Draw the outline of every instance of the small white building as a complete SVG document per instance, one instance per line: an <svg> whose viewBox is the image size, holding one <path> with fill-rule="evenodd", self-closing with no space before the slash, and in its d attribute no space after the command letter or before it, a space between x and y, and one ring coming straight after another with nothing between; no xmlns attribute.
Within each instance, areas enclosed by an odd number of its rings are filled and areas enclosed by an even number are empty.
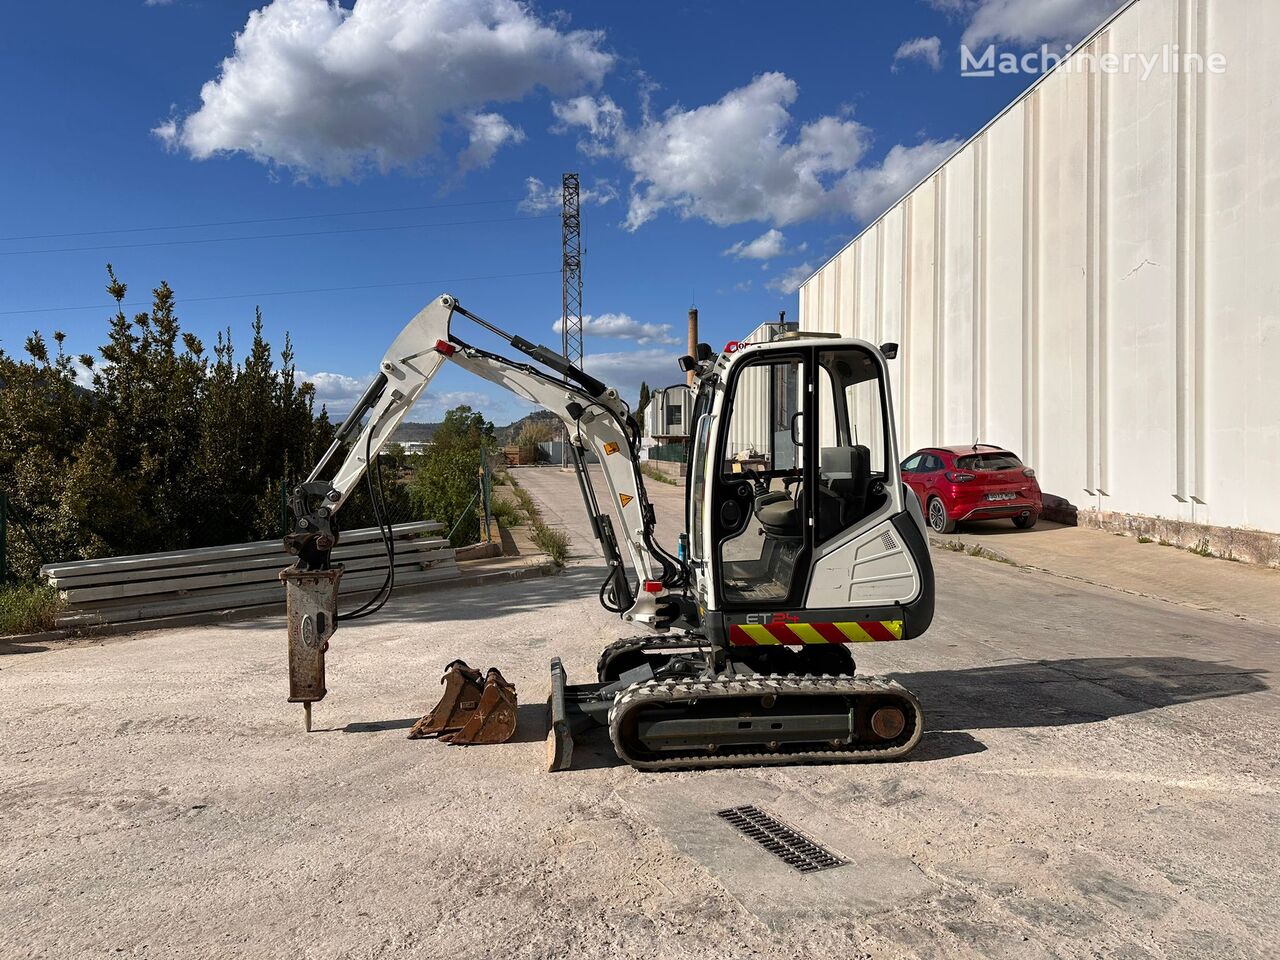
<svg viewBox="0 0 1280 960"><path fill-rule="evenodd" d="M654 389L644 415L646 436L659 444L682 443L687 441L694 396L692 390L684 383Z"/></svg>

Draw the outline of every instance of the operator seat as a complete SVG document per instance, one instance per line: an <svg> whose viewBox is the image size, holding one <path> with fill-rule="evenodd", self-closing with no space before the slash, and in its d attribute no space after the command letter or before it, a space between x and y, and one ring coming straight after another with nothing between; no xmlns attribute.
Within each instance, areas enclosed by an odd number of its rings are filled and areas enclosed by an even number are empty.
<svg viewBox="0 0 1280 960"><path fill-rule="evenodd" d="M825 541L858 522L865 516L868 491L871 479L870 449L863 445L822 448L820 458L820 480L817 486L817 531L819 541Z"/></svg>
<svg viewBox="0 0 1280 960"><path fill-rule="evenodd" d="M753 507L756 518L767 535L778 538L800 538L803 534L800 505L788 493L781 491L770 491L756 498Z"/></svg>

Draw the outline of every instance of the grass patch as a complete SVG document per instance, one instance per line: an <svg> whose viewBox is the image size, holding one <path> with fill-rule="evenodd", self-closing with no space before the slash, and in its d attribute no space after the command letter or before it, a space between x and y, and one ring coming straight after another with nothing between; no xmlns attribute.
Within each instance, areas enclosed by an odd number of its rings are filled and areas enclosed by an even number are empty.
<svg viewBox="0 0 1280 960"><path fill-rule="evenodd" d="M549 527L539 518L531 523L532 539L543 550L556 566L563 567L568 553L569 539L565 534Z"/></svg>
<svg viewBox="0 0 1280 960"><path fill-rule="evenodd" d="M645 476L659 482L671 485L677 485L678 481L674 478L666 474L655 467L647 463L642 463L640 467L640 472Z"/></svg>
<svg viewBox="0 0 1280 960"><path fill-rule="evenodd" d="M1144 535L1139 535L1137 538L1137 542L1141 544L1148 544L1153 542L1153 539Z"/></svg>
<svg viewBox="0 0 1280 960"><path fill-rule="evenodd" d="M552 561L556 566L564 566L567 557L570 538L562 532L551 528L544 522L541 512L536 503L526 490L520 487L513 477L508 476L516 503L512 506L527 519L533 541Z"/></svg>
<svg viewBox="0 0 1280 960"><path fill-rule="evenodd" d="M503 527L511 527L519 525L525 522L525 516L520 506L515 502L505 497L494 496L490 502L490 511L494 519Z"/></svg>
<svg viewBox="0 0 1280 960"><path fill-rule="evenodd" d="M61 608L62 602L56 590L44 584L29 584L25 585L0 586L0 635L35 633L54 629L57 614Z"/></svg>
<svg viewBox="0 0 1280 960"><path fill-rule="evenodd" d="M1197 544L1189 549L1190 552L1202 557L1210 557L1214 556L1209 546L1208 538L1197 541Z"/></svg>

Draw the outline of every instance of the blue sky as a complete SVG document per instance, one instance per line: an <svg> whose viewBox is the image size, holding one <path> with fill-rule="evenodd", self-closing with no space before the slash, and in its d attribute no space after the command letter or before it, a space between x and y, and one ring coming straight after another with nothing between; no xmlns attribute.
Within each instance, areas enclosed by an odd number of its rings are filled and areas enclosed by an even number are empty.
<svg viewBox="0 0 1280 960"><path fill-rule="evenodd" d="M1017 49L1080 39L1122 0L864 0L844 2L516 3L512 0L397 0L234 2L230 0L52 0L10 9L0 47L5 142L0 170L0 347L15 353L30 330L65 330L72 352L95 351L106 331L105 264L111 261L136 303L163 279L175 287L183 325L208 341L227 325L242 345L258 303L275 346L291 331L300 369L316 378L322 397L339 413L348 406L400 327L434 294L452 291L470 309L527 338L555 346L560 305L558 205L546 198L567 169L582 175L588 367L633 395L639 381L676 382L686 308L700 307L703 338L717 346L796 306L794 285L1014 97L1030 77L961 78L959 44ZM502 423L526 412L521 403L450 369L413 417L430 420L457 402L471 402ZM459 326L463 339L486 340Z"/></svg>

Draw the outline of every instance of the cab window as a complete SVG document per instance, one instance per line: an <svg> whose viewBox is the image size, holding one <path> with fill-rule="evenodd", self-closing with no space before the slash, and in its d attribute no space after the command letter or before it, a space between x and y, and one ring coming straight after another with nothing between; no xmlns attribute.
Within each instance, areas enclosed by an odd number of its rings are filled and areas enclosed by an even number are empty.
<svg viewBox="0 0 1280 960"><path fill-rule="evenodd" d="M822 543L840 537L878 509L886 501L884 482L890 451L880 365L868 350L854 346L839 349L818 351L817 404L819 448L817 460L818 474L815 495L816 543Z"/></svg>

